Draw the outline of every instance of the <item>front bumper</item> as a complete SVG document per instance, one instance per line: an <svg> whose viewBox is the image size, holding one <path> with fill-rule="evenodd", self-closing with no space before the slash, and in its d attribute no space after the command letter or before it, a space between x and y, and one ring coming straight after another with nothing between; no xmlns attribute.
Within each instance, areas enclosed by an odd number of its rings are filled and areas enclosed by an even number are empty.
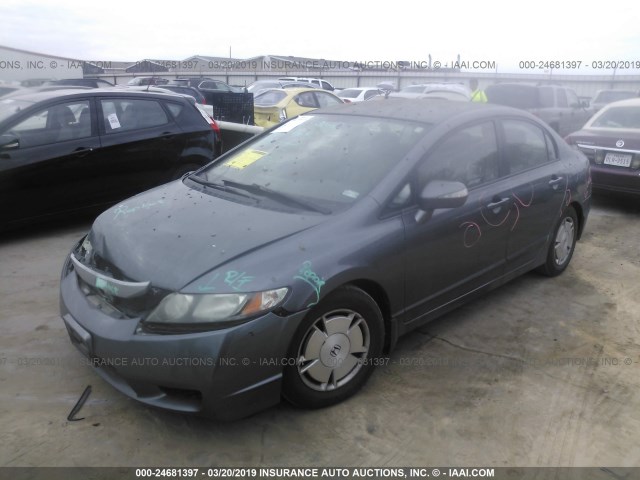
<svg viewBox="0 0 640 480"><path fill-rule="evenodd" d="M88 302L78 283L75 271L71 270L61 279L60 310L72 342L85 356L101 377L125 395L149 405L185 413L195 413L212 418L231 420L246 416L278 403L280 398L283 367L289 360L285 358L291 338L306 312L300 312L284 317L269 313L244 324L221 330L171 335L137 333L140 318L114 318Z"/></svg>

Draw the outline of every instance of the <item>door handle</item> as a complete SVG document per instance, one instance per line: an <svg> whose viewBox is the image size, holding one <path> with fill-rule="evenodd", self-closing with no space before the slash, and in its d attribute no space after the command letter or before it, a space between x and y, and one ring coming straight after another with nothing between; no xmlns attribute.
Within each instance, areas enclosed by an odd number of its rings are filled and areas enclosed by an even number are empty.
<svg viewBox="0 0 640 480"><path fill-rule="evenodd" d="M548 182L549 186L550 186L555 189L559 186L558 185L562 183L564 179L563 177L555 177L557 178L553 178Z"/></svg>
<svg viewBox="0 0 640 480"><path fill-rule="evenodd" d="M81 157L85 156L93 151L93 148L88 148L80 147L75 150L74 149L74 153L77 157Z"/></svg>
<svg viewBox="0 0 640 480"><path fill-rule="evenodd" d="M512 200L508 197L506 197L498 200L494 200L493 202L486 205L486 209L487 208L491 210L496 210L505 205Z"/></svg>
<svg viewBox="0 0 640 480"><path fill-rule="evenodd" d="M160 137L164 140L169 140L173 138L174 136L175 135L171 132L163 132Z"/></svg>

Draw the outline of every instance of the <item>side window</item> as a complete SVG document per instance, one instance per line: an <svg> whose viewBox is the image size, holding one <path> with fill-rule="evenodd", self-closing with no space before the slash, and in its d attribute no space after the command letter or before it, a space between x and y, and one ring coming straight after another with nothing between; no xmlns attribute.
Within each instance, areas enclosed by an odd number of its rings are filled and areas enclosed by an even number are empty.
<svg viewBox="0 0 640 480"><path fill-rule="evenodd" d="M298 105L302 107L317 108L318 106L316 103L315 98L312 92L303 92L298 95L295 100Z"/></svg>
<svg viewBox="0 0 640 480"><path fill-rule="evenodd" d="M572 90L568 89L566 89L567 100L570 107L575 108L579 106L580 104L577 94Z"/></svg>
<svg viewBox="0 0 640 480"><path fill-rule="evenodd" d="M549 87L540 87L538 91L539 93L539 103L541 107L546 108L554 107L555 104L554 99L554 92L553 88Z"/></svg>
<svg viewBox="0 0 640 480"><path fill-rule="evenodd" d="M567 97L565 89L559 87L556 91L557 97L558 107L562 107L565 108L568 106Z"/></svg>
<svg viewBox="0 0 640 480"><path fill-rule="evenodd" d="M547 163L549 159L548 155L549 149L545 135L540 127L526 121L518 120L503 120L502 124L504 136L504 150L505 158L510 174L517 173Z"/></svg>
<svg viewBox="0 0 640 480"><path fill-rule="evenodd" d="M164 103L166 104L171 114L174 118L178 118L184 107L184 106L180 104L166 102L168 103Z"/></svg>
<svg viewBox="0 0 640 480"><path fill-rule="evenodd" d="M21 148L25 148L55 143L74 139L85 138L91 136L91 122L90 105L88 100L58 104L39 111L9 129L9 132L15 134L19 139Z"/></svg>
<svg viewBox="0 0 640 480"><path fill-rule="evenodd" d="M102 111L106 133L115 133L137 129L147 128L166 124L169 120L165 112L159 102L154 100L122 99L108 99L106 100L101 100Z"/></svg>
<svg viewBox="0 0 640 480"><path fill-rule="evenodd" d="M551 136L546 132L544 133L547 146L548 158L551 160L555 160L558 158L557 151L557 147Z"/></svg>
<svg viewBox="0 0 640 480"><path fill-rule="evenodd" d="M489 121L461 129L451 134L432 151L418 169L418 177L421 187L433 180L459 181L465 184L470 189L489 182L498 178L498 166L497 143L494 125Z"/></svg>
<svg viewBox="0 0 640 480"><path fill-rule="evenodd" d="M379 93L379 91L375 90L368 90L370 91L366 91L364 95L364 99L367 100L374 96L378 95Z"/></svg>
<svg viewBox="0 0 640 480"><path fill-rule="evenodd" d="M333 89L329 83L325 81L321 81L321 88L323 88L325 90L333 90Z"/></svg>
<svg viewBox="0 0 640 480"><path fill-rule="evenodd" d="M320 107L325 107L332 106L337 104L344 103L342 101L334 97L330 94L320 92L316 92L315 95L317 100Z"/></svg>

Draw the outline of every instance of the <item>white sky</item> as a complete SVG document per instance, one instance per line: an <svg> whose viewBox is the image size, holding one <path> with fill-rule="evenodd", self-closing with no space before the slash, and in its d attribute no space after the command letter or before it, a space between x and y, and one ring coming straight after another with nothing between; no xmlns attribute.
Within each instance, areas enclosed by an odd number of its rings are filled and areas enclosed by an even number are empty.
<svg viewBox="0 0 640 480"><path fill-rule="evenodd" d="M174 1L166 4L116 0L89 1L85 0L60 0L56 3L39 0L2 0L0 7L0 45L48 54L93 61L135 61L147 58L178 60L197 54L228 57L245 58L264 54L301 56L345 61L384 60L426 61L430 53L433 61L452 62L460 53L462 60L495 60L501 72L518 72L519 60L578 60L588 64L597 60L630 60L640 62L640 1L620 1L574 4L560 0L538 0L501 2L485 0L467 4L459 1L415 2L396 0L380 8L381 3L325 0L320 2L226 1ZM618 70L617 74L640 73L640 68L630 71ZM607 74L612 71L594 71L590 67L587 72Z"/></svg>

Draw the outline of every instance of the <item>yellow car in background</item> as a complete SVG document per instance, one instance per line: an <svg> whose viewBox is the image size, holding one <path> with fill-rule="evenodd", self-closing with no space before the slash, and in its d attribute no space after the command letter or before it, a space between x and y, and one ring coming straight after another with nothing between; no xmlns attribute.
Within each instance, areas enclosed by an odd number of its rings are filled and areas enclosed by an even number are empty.
<svg viewBox="0 0 640 480"><path fill-rule="evenodd" d="M287 119L312 110L344 103L342 99L330 92L313 88L291 88L289 89L270 89L263 92L254 98L254 119L255 125L261 126L267 128L277 124Z"/></svg>

